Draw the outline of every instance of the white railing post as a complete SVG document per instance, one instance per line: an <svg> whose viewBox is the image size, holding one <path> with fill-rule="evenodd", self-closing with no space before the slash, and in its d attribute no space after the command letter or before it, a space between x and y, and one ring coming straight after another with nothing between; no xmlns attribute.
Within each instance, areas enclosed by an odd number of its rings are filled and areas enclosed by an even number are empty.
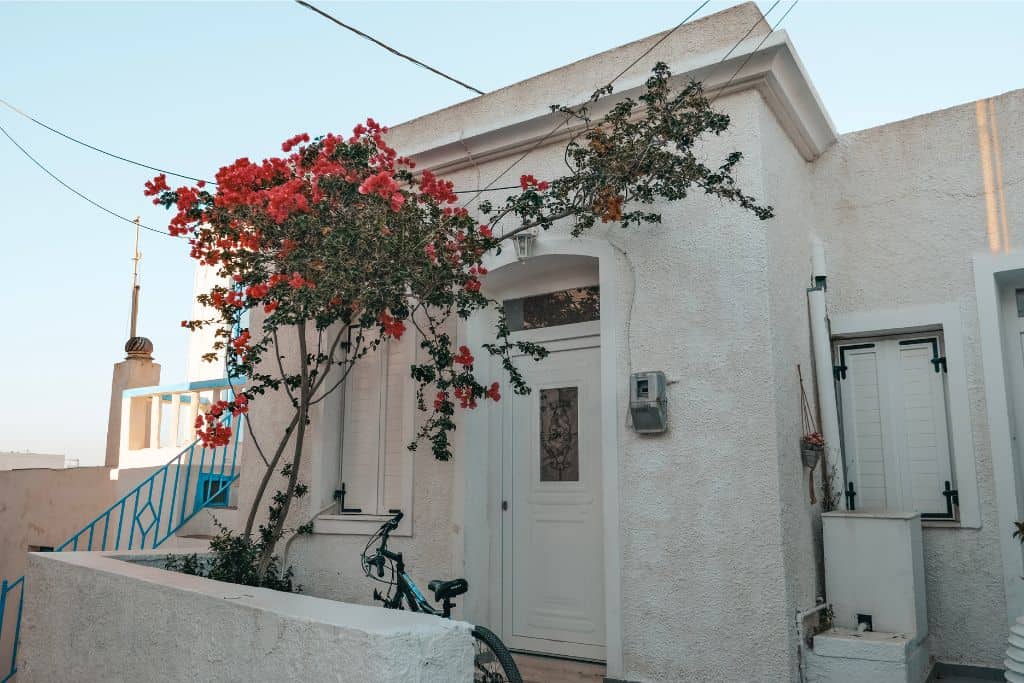
<svg viewBox="0 0 1024 683"><path fill-rule="evenodd" d="M149 448L160 448L160 424L162 401L162 395L158 393L151 396L150 423L150 431Z"/></svg>
<svg viewBox="0 0 1024 683"><path fill-rule="evenodd" d="M170 408L171 413L169 427L170 445L176 448L180 446L180 407L181 393L174 393L171 395Z"/></svg>
<svg viewBox="0 0 1024 683"><path fill-rule="evenodd" d="M189 400L188 421L186 428L186 432L187 436L185 440L187 444L191 442L195 439L195 423L199 414L200 402L200 396L198 391L192 391L188 393Z"/></svg>

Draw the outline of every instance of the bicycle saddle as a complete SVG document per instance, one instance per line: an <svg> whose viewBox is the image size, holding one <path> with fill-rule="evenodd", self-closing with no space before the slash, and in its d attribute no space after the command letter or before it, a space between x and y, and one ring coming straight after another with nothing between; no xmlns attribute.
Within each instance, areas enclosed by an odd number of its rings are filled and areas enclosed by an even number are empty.
<svg viewBox="0 0 1024 683"><path fill-rule="evenodd" d="M434 592L435 596L435 601L440 601L466 593L468 590L468 583L464 577L447 581L437 580L433 580L428 583L428 589Z"/></svg>

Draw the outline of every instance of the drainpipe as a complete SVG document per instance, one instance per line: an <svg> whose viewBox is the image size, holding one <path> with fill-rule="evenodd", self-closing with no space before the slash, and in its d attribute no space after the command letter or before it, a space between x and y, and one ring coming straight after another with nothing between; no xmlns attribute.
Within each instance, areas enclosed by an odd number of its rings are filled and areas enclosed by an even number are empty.
<svg viewBox="0 0 1024 683"><path fill-rule="evenodd" d="M815 237L812 244L812 269L813 285L807 291L813 351L821 428L825 443L825 457L822 466L829 469L835 466L835 476L833 482L833 491L839 493L839 509L845 509L843 494L845 490L845 479L840 447L840 437L837 402L834 388L833 365L830 337L830 327L826 308L825 291L827 287L827 273L824 246L819 238Z"/></svg>

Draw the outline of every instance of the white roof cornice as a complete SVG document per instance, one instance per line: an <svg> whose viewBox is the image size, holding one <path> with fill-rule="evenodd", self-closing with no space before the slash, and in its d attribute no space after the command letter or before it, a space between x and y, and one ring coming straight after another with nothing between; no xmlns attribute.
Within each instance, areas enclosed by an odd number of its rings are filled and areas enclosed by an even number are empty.
<svg viewBox="0 0 1024 683"><path fill-rule="evenodd" d="M585 60L393 127L388 142L417 161L418 167L447 174L478 163L525 152L564 121L564 116L549 112L552 103L576 105L587 101L595 88L591 83L597 63L582 71ZM754 36L740 44L725 60L726 48L667 61L675 79L703 81L708 97L722 95L753 89L759 92L805 161L814 160L837 139L835 128L784 30L773 33L759 46L762 36ZM590 108L593 115L599 118L619 98L638 95L649 74L637 68L618 81L615 95L605 98ZM546 142L554 143L569 137L576 130L564 126ZM728 81L746 60L737 78Z"/></svg>

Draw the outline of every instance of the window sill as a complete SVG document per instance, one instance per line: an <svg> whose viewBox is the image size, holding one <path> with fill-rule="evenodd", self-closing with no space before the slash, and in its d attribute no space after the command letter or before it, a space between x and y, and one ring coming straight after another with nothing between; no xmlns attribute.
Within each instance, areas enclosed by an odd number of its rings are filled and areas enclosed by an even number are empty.
<svg viewBox="0 0 1024 683"><path fill-rule="evenodd" d="M354 513L348 514L327 514L318 516L314 521L313 533L327 535L358 535L369 536L375 534L384 522L392 518L392 515L385 515ZM405 518L391 535L401 537L408 537L412 535L411 523Z"/></svg>
<svg viewBox="0 0 1024 683"><path fill-rule="evenodd" d="M959 519L951 519L941 520L937 519L929 520L922 519L922 528L952 528L956 529L963 528L967 528L962 525Z"/></svg>

